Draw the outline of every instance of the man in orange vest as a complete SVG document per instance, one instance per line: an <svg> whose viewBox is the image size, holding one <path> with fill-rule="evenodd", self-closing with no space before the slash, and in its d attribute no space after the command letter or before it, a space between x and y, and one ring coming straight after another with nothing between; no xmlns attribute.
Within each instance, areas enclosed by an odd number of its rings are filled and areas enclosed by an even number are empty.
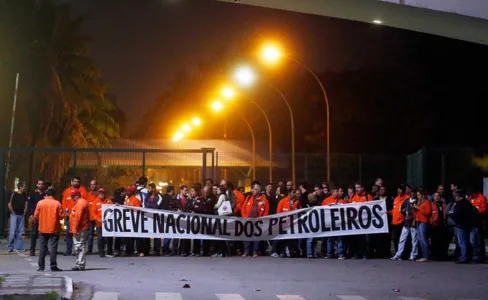
<svg viewBox="0 0 488 300"><path fill-rule="evenodd" d="M38 226L37 227L40 234L40 251L37 271L43 272L45 268L45 257L48 251L48 241L51 245L50 258L50 268L52 272L63 271L57 267L57 250L61 226L60 221L64 218L64 213L62 208L60 202L53 198L55 191L51 189L46 191L44 199L38 202L33 217Z"/></svg>
<svg viewBox="0 0 488 300"><path fill-rule="evenodd" d="M86 199L88 202L90 210L90 214L92 211L92 207L93 203L98 197L98 192L99 186L97 180L93 180L91 181L90 182L89 191L86 195ZM94 215L90 215L90 224L88 240L88 254L92 254L93 252L94 238L96 228L95 223Z"/></svg>
<svg viewBox="0 0 488 300"><path fill-rule="evenodd" d="M100 257L113 257L113 237L102 237L102 206L105 204L113 204L112 200L105 197L106 192L102 187L98 191L98 196L94 201L91 206L92 213L91 214L95 221L98 245L98 249ZM107 245L107 250L105 253L105 245Z"/></svg>
<svg viewBox="0 0 488 300"><path fill-rule="evenodd" d="M90 221L90 214L88 201L82 198L81 192L77 189L73 189L70 194L72 199L75 203L72 209L71 218L71 224L70 230L73 235L75 251L76 255L76 261L75 266L71 269L75 271L85 270L86 259L87 245L89 231Z"/></svg>
<svg viewBox="0 0 488 300"><path fill-rule="evenodd" d="M66 239L66 250L64 254L66 256L75 255L72 253L73 239L70 228L70 218L73 206L74 206L74 202L70 194L73 189L79 190L82 198L85 198L87 194L87 190L81 185L81 181L79 177L73 177L71 181L71 186L65 189L62 195L62 207L65 213Z"/></svg>

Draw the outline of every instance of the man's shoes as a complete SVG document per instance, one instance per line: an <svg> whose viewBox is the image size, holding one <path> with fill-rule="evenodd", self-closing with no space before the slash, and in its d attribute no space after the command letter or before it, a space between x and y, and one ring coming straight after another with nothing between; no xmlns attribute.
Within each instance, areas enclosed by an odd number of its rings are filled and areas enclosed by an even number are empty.
<svg viewBox="0 0 488 300"><path fill-rule="evenodd" d="M31 256L35 256L35 251L31 251L29 255Z"/></svg>
<svg viewBox="0 0 488 300"><path fill-rule="evenodd" d="M39 268L38 267L37 272L44 272L45 269L43 268Z"/></svg>
<svg viewBox="0 0 488 300"><path fill-rule="evenodd" d="M87 253L87 255L92 255L93 253L93 251L92 250L88 250Z"/></svg>
<svg viewBox="0 0 488 300"><path fill-rule="evenodd" d="M62 272L62 269L60 269L57 267L52 267L51 270L51 272Z"/></svg>
<svg viewBox="0 0 488 300"><path fill-rule="evenodd" d="M14 251L15 250L11 249L7 252L9 253L13 253Z"/></svg>
<svg viewBox="0 0 488 300"><path fill-rule="evenodd" d="M66 251L66 252L63 253L63 256L71 256L71 252Z"/></svg>
<svg viewBox="0 0 488 300"><path fill-rule="evenodd" d="M72 268L72 271L81 271L82 269L80 267L76 266Z"/></svg>

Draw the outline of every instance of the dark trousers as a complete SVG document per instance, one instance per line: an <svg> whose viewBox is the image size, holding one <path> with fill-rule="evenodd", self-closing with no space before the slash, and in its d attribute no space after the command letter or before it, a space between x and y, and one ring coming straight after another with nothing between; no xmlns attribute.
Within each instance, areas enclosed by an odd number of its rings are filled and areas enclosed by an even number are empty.
<svg viewBox="0 0 488 300"><path fill-rule="evenodd" d="M190 254L191 250L191 246L192 240L188 239L179 239L179 246L180 254L182 255L186 255Z"/></svg>
<svg viewBox="0 0 488 300"><path fill-rule="evenodd" d="M113 237L103 237L102 234L102 227L96 227L97 241L98 245L98 251L101 256L105 254L105 253L109 255L113 255ZM106 253L105 250L105 245L107 248Z"/></svg>
<svg viewBox="0 0 488 300"><path fill-rule="evenodd" d="M48 251L48 243L50 243L50 267L52 268L57 267L57 251L59 239L59 233L51 234L45 234L41 233L40 236L40 251L38 263L39 269L45 269L45 258Z"/></svg>
<svg viewBox="0 0 488 300"><path fill-rule="evenodd" d="M124 239L125 247L125 253L127 256L131 256L134 254L135 250L134 244L135 244L137 239L133 238L126 238Z"/></svg>
<svg viewBox="0 0 488 300"><path fill-rule="evenodd" d="M369 239L368 235L354 235L352 241L351 248L353 257L358 258L367 258L369 253Z"/></svg>
<svg viewBox="0 0 488 300"><path fill-rule="evenodd" d="M155 238L153 244L153 251L156 253L161 253L162 243L161 244L161 239L159 238Z"/></svg>
<svg viewBox="0 0 488 300"><path fill-rule="evenodd" d="M122 244L126 243L124 242L124 238L117 237L116 239L115 237L114 244L114 251L118 253L121 251Z"/></svg>
<svg viewBox="0 0 488 300"><path fill-rule="evenodd" d="M195 240L197 239L193 240L193 254L198 255L208 255L209 249L209 241L207 240Z"/></svg>
<svg viewBox="0 0 488 300"><path fill-rule="evenodd" d="M36 252L35 251L36 246L38 237L39 237L38 224L37 222L32 222L31 240L30 251L32 253Z"/></svg>
<svg viewBox="0 0 488 300"><path fill-rule="evenodd" d="M95 221L90 221L89 233L88 238L88 252L92 252L93 250L94 241L95 231L97 232L97 239L100 239L101 237L101 233L99 236L95 223ZM100 252L100 249L97 250ZM100 243L97 244L100 245Z"/></svg>
<svg viewBox="0 0 488 300"><path fill-rule="evenodd" d="M401 225L392 225L391 230L391 236L393 241L395 252L396 254L398 251L398 247L401 234L403 226L403 224L399 224Z"/></svg>
<svg viewBox="0 0 488 300"><path fill-rule="evenodd" d="M148 238L136 238L135 241L136 245L136 249L138 253L142 253L146 255L148 255L150 251L150 239Z"/></svg>
<svg viewBox="0 0 488 300"><path fill-rule="evenodd" d="M448 256L448 247L446 248L446 244L448 245L449 242L447 242L449 236L446 227L442 225L443 226L432 226L431 231L431 251L432 259L437 260L446 260Z"/></svg>

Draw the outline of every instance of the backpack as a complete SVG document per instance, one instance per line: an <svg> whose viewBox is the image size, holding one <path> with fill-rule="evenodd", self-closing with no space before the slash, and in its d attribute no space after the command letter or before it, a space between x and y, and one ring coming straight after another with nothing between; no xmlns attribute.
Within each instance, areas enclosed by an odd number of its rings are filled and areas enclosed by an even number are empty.
<svg viewBox="0 0 488 300"><path fill-rule="evenodd" d="M435 201L432 201L431 203L431 207L432 213L430 217L430 224L433 226L438 226L440 222L439 209Z"/></svg>

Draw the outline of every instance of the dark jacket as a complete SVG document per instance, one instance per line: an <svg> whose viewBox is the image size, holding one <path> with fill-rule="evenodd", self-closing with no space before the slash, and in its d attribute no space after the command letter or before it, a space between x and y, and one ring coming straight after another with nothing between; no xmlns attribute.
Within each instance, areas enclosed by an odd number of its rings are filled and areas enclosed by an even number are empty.
<svg viewBox="0 0 488 300"><path fill-rule="evenodd" d="M404 217L404 221L403 225L408 228L413 226L413 221L414 223L415 218L412 207L410 201L410 199L408 199L404 201L400 209L401 212Z"/></svg>
<svg viewBox="0 0 488 300"><path fill-rule="evenodd" d="M151 198L152 195L150 194L145 195L144 202L144 206L145 208L154 209L161 209L162 199L162 195L158 193L156 193L154 198Z"/></svg>
<svg viewBox="0 0 488 300"><path fill-rule="evenodd" d="M464 199L463 200L456 202L453 204L453 208L450 213L451 213L456 224L456 227L468 230L471 228L472 224L471 219L473 215L473 206L468 200Z"/></svg>
<svg viewBox="0 0 488 300"><path fill-rule="evenodd" d="M35 191L31 193L28 198L28 216L33 216L37 206L37 205L40 200L44 199L45 193L43 192Z"/></svg>

